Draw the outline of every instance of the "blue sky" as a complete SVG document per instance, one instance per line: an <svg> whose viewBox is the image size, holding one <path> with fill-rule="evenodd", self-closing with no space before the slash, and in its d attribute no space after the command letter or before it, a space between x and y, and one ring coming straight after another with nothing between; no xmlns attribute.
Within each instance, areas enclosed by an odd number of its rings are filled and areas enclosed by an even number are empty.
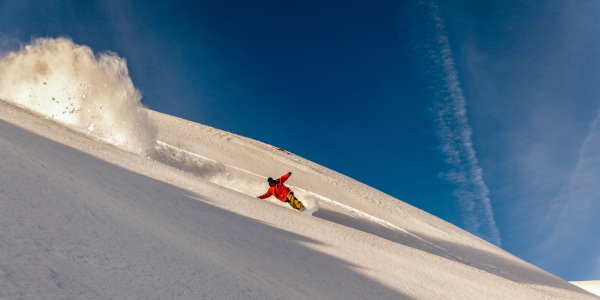
<svg viewBox="0 0 600 300"><path fill-rule="evenodd" d="M593 0L569 1L370 1L110 1L0 1L0 51L13 50L37 37L67 37L98 52L111 51L126 59L133 82L143 95L142 101L148 108L228 131L278 146L356 179L470 231L566 280L600 280L600 230L594 221L600 210L600 119L599 113L600 45L600 6Z"/></svg>

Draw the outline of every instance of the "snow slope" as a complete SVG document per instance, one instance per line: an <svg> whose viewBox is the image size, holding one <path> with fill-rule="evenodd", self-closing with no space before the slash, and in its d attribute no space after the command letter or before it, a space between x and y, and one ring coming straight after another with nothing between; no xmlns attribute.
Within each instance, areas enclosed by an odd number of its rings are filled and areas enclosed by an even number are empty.
<svg viewBox="0 0 600 300"><path fill-rule="evenodd" d="M266 299L276 298L328 299L594 299L591 294L543 271L450 224L335 172L262 143L149 110L149 117L158 129L159 144L147 155L134 154L8 103L0 101L0 225L3 229L0 243L0 298L18 299L47 298L51 299L80 298L104 299L165 298L205 299L220 298ZM294 172L288 183L305 197L312 196L311 214L296 212L279 203L253 198L267 189L264 177L282 175L288 171Z"/></svg>
<svg viewBox="0 0 600 300"><path fill-rule="evenodd" d="M571 282L571 283L584 289L596 295L600 296L600 281L577 281L575 282Z"/></svg>
<svg viewBox="0 0 600 300"><path fill-rule="evenodd" d="M0 279L0 299L408 299L599 299L588 292L556 277L448 223L345 176L264 143L142 108L139 94L129 78L125 62L113 53L95 55L89 48L61 39L36 39L29 45L0 59ZM275 199L257 200L256 196L267 191L266 177L278 177L289 171L294 173L287 183L310 210L301 214Z"/></svg>

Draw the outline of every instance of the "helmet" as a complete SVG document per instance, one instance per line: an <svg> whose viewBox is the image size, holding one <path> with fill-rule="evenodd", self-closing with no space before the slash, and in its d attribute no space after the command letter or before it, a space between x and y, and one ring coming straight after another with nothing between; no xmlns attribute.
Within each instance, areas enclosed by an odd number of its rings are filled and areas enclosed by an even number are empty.
<svg viewBox="0 0 600 300"><path fill-rule="evenodd" d="M267 180L269 184L275 183L274 182L274 181L272 177L269 177Z"/></svg>

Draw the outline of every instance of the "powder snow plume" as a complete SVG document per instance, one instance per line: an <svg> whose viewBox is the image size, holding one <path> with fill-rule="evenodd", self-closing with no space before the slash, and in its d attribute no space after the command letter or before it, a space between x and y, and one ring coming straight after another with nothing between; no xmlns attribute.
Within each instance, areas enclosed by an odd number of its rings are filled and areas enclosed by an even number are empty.
<svg viewBox="0 0 600 300"><path fill-rule="evenodd" d="M134 86L129 76L125 60L110 52L95 55L90 47L78 45L68 38L39 38L17 51L6 54L0 60L0 98L17 104L120 147L131 152L144 153L156 142L156 127L150 123L146 110L141 106L141 94Z"/></svg>

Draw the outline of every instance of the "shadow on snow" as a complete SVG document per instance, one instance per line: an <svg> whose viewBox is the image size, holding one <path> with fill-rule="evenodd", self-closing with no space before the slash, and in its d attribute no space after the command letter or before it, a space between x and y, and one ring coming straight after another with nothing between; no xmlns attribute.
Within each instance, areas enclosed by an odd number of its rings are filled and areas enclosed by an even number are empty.
<svg viewBox="0 0 600 300"><path fill-rule="evenodd" d="M0 120L0 224L4 235L0 242L0 297L33 298L174 298L336 298L340 299L361 298L408 298L402 294L355 272L348 263L304 246L315 241L209 204L211 196L191 192L127 170L62 144L57 143Z"/></svg>

